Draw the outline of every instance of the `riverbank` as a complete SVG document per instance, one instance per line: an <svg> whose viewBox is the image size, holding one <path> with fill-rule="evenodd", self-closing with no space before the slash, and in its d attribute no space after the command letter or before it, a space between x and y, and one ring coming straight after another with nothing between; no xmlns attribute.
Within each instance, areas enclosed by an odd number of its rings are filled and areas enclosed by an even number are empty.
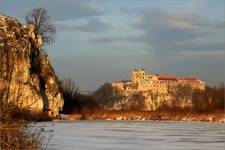
<svg viewBox="0 0 225 150"><path fill-rule="evenodd" d="M149 111L101 111L103 112L88 113L84 113L82 114L76 113L68 115L67 116L62 118L63 119L74 121L77 120L145 120L174 121L195 121L214 122L225 122L225 115L223 111L221 111L210 113L194 113L188 112L190 113L182 112L167 112Z"/></svg>

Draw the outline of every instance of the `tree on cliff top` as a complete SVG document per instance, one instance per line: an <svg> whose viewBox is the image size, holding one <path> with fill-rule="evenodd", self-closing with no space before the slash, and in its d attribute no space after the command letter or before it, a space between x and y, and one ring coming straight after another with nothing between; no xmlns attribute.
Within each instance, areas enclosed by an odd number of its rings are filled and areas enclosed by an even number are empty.
<svg viewBox="0 0 225 150"><path fill-rule="evenodd" d="M40 8L35 8L33 9L26 14L28 15L25 16L27 24L33 24L35 27L35 31L36 36L38 35L42 35L43 43L43 45L49 45L54 42L55 38L56 29L54 24L52 22L50 18L46 9Z"/></svg>

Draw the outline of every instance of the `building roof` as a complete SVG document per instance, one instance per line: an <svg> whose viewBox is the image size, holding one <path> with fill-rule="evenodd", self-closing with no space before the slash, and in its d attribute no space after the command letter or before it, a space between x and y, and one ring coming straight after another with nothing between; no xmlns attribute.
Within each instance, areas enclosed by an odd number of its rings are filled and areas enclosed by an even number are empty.
<svg viewBox="0 0 225 150"><path fill-rule="evenodd" d="M158 76L158 80L175 80L175 81L179 79L175 76Z"/></svg>
<svg viewBox="0 0 225 150"><path fill-rule="evenodd" d="M185 77L181 78L174 76L157 76L158 78L158 80L167 80L180 81L191 81L189 82L194 81L199 81L199 79L195 77Z"/></svg>
<svg viewBox="0 0 225 150"><path fill-rule="evenodd" d="M187 77L183 78L177 78L180 80L193 81L195 81L200 80L198 78L194 77Z"/></svg>

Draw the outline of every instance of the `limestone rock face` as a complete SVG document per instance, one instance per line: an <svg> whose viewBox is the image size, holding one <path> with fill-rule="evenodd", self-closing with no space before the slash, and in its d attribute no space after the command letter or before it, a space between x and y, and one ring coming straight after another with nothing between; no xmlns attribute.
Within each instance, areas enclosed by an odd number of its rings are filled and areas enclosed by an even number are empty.
<svg viewBox="0 0 225 150"><path fill-rule="evenodd" d="M22 26L19 22L12 18L6 16L0 15L0 91L3 95L3 99L6 101L12 101L21 107L27 107L36 112L49 111L49 114L54 117L58 115L63 106L64 102L61 94L58 80L52 67L49 62L47 54L43 54L40 49L42 44L41 36L35 36L34 31L34 26L32 25Z"/></svg>

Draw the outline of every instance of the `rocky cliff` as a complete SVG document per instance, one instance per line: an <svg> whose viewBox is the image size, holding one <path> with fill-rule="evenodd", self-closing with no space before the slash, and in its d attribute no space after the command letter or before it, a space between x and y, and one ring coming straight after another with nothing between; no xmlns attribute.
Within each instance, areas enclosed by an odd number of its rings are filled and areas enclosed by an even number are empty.
<svg viewBox="0 0 225 150"><path fill-rule="evenodd" d="M12 18L2 15L0 15L0 91L3 95L3 99L10 102L10 101L14 102L21 107L27 107L36 112L48 111L51 116L57 116L62 108L64 103L60 90L58 80L51 65L49 64L48 56L41 51L42 41L41 36L35 36L34 31L34 26L32 25L23 26L16 20Z"/></svg>

